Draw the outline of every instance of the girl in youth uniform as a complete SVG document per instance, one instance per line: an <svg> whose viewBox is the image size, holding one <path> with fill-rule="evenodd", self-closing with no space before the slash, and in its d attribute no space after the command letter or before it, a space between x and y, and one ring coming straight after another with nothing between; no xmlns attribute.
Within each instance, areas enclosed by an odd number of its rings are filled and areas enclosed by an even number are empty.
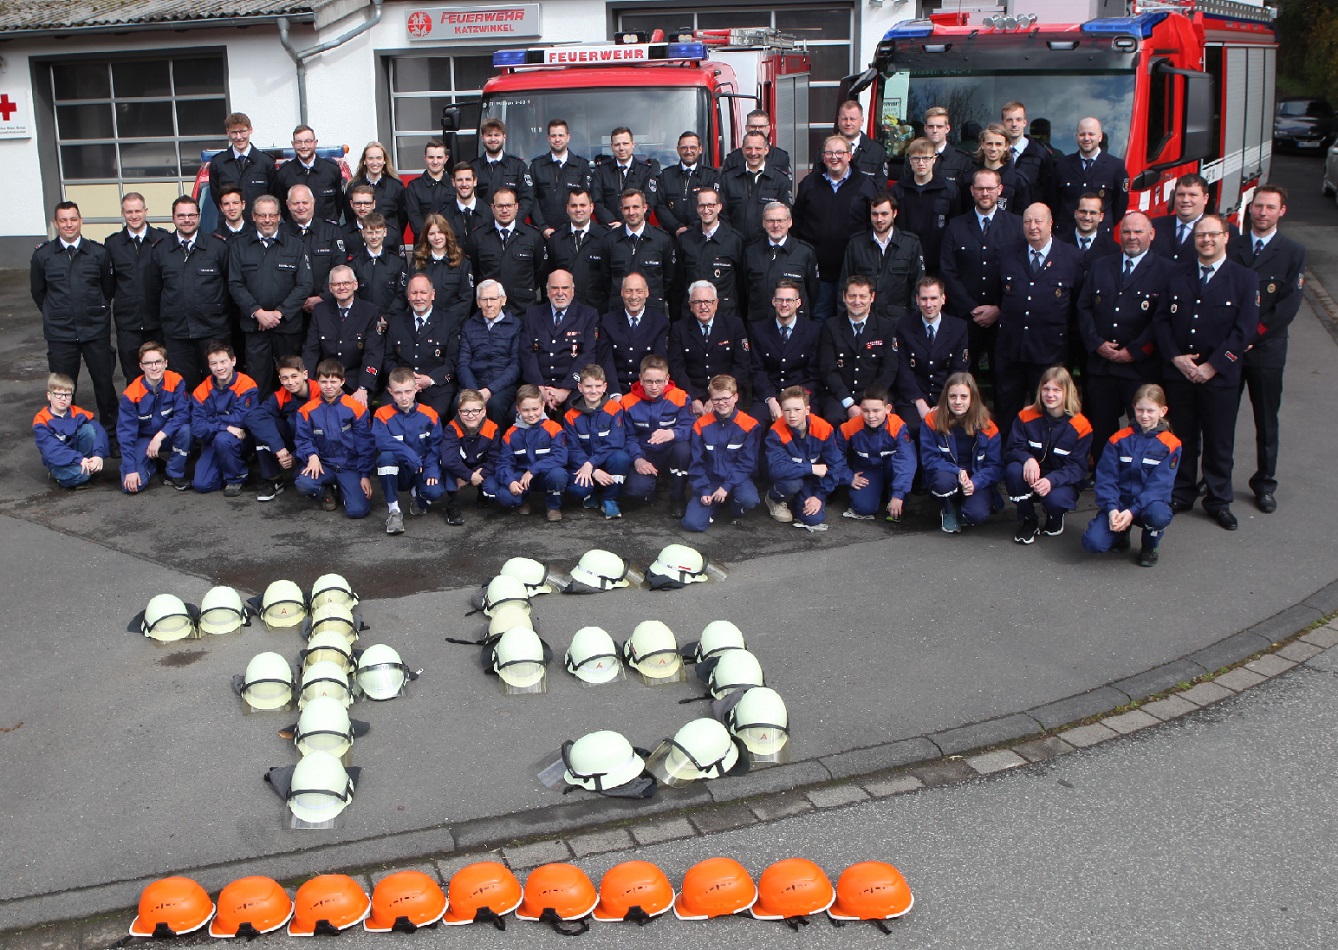
<svg viewBox="0 0 1338 950"><path fill-rule="evenodd" d="M1035 402L1022 410L1013 422L1005 450L1005 482L1010 499L1016 503L1018 524L1014 539L1018 544L1032 544L1040 532L1052 537L1063 533L1065 515L1076 508L1079 487L1086 476L1092 436L1091 425L1081 413L1080 398L1071 375L1061 365L1045 370L1041 378ZM1039 521L1036 510L1037 497L1045 514L1043 527Z"/></svg>
<svg viewBox="0 0 1338 950"><path fill-rule="evenodd" d="M948 533L959 533L962 525L978 525L1003 506L997 485L1002 473L1001 436L982 400L976 382L970 373L958 372L948 378L940 402L925 418L920 430L921 466L926 484L933 495L942 500L941 529Z"/></svg>
<svg viewBox="0 0 1338 950"><path fill-rule="evenodd" d="M1095 473L1095 490L1098 513L1089 524L1082 538L1083 548L1092 553L1129 550L1131 528L1136 524L1143 528L1137 564L1150 568L1157 563L1159 542L1172 519L1171 494L1181 457L1181 443L1165 420L1168 409L1164 391L1158 384L1145 384L1136 391L1134 401L1135 425L1121 430L1111 437L1100 458Z"/></svg>

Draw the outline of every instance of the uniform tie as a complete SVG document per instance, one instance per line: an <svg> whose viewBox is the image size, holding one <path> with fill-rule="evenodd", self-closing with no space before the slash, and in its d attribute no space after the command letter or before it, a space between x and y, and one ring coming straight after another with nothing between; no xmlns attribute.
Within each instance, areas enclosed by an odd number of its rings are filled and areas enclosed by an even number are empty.
<svg viewBox="0 0 1338 950"><path fill-rule="evenodd" d="M928 342L932 348L936 334L936 324L927 324L926 327Z"/></svg>
<svg viewBox="0 0 1338 950"><path fill-rule="evenodd" d="M505 248L511 235L511 230L508 228L503 228L499 231L503 248Z"/></svg>
<svg viewBox="0 0 1338 950"><path fill-rule="evenodd" d="M1200 270L1201 270L1200 283L1199 285L1201 290L1206 287L1213 273L1213 266L1201 265Z"/></svg>
<svg viewBox="0 0 1338 950"><path fill-rule="evenodd" d="M582 247L583 241L585 237L585 231L581 230L573 231L576 252L579 252Z"/></svg>
<svg viewBox="0 0 1338 950"><path fill-rule="evenodd" d="M1080 239L1080 247L1083 252L1087 251L1090 247L1091 239L1085 237Z"/></svg>
<svg viewBox="0 0 1338 950"><path fill-rule="evenodd" d="M1134 264L1132 260L1126 258L1123 274L1122 284L1127 284L1130 279L1134 269Z"/></svg>
<svg viewBox="0 0 1338 950"><path fill-rule="evenodd" d="M781 326L781 338L783 343L787 343L789 341L791 332L791 327L787 326Z"/></svg>
<svg viewBox="0 0 1338 950"><path fill-rule="evenodd" d="M635 317L629 317L629 324L631 331L635 333L638 328L640 320L639 315Z"/></svg>
<svg viewBox="0 0 1338 950"><path fill-rule="evenodd" d="M262 237L261 239L264 249L268 250L271 244L273 238L267 237Z"/></svg>
<svg viewBox="0 0 1338 950"><path fill-rule="evenodd" d="M554 310L554 326L555 328L561 325L561 323L565 316L565 310Z"/></svg>
<svg viewBox="0 0 1338 950"><path fill-rule="evenodd" d="M1082 166L1084 174L1089 173L1093 164L1093 160L1085 158L1082 161Z"/></svg>
<svg viewBox="0 0 1338 950"><path fill-rule="evenodd" d="M710 328L708 324L702 324L702 334L704 339L709 339Z"/></svg>
<svg viewBox="0 0 1338 950"><path fill-rule="evenodd" d="M981 219L981 230L982 236L988 236L991 224L992 216L986 216Z"/></svg>
<svg viewBox="0 0 1338 950"><path fill-rule="evenodd" d="M1036 249L1032 249L1031 254L1031 273L1033 277L1038 276L1041 268L1041 256L1040 251Z"/></svg>
<svg viewBox="0 0 1338 950"><path fill-rule="evenodd" d="M341 322L347 319L350 308L342 307L338 309Z"/></svg>
<svg viewBox="0 0 1338 950"><path fill-rule="evenodd" d="M143 239L142 236L133 236L132 239L134 243L137 254L142 248Z"/></svg>
<svg viewBox="0 0 1338 950"><path fill-rule="evenodd" d="M1257 239L1254 244L1253 255L1256 259L1262 255L1265 246L1263 241Z"/></svg>
<svg viewBox="0 0 1338 950"><path fill-rule="evenodd" d="M70 245L65 248L65 250L68 258L72 261L74 258L77 249L75 245Z"/></svg>
<svg viewBox="0 0 1338 950"><path fill-rule="evenodd" d="M1191 226L1182 222L1178 226L1178 232L1177 242L1181 244L1185 243L1187 237Z"/></svg>
<svg viewBox="0 0 1338 950"><path fill-rule="evenodd" d="M421 335L425 326L427 319L426 315L416 315L416 332Z"/></svg>
<svg viewBox="0 0 1338 950"><path fill-rule="evenodd" d="M854 340L857 345L860 341L862 336L862 332L864 328L864 321L852 323L852 327Z"/></svg>

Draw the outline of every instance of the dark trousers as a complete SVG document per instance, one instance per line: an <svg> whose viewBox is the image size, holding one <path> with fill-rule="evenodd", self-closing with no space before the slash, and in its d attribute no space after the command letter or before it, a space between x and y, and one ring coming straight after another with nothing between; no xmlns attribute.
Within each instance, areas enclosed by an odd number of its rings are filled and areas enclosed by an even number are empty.
<svg viewBox="0 0 1338 950"><path fill-rule="evenodd" d="M1006 439L1017 416L1023 408L1035 399L1041 376L1052 364L1046 364L1013 360L1001 355L996 351L994 376L995 400L994 419Z"/></svg>
<svg viewBox="0 0 1338 950"><path fill-rule="evenodd" d="M1279 414L1282 395L1284 366L1251 366L1247 364L1243 369L1243 386L1249 393L1255 427L1256 469L1248 482L1255 496L1274 493L1277 487L1276 472L1279 443Z"/></svg>
<svg viewBox="0 0 1338 950"><path fill-rule="evenodd" d="M142 372L139 367L139 346L149 341L163 342L161 327L144 330L116 328L116 347L122 373L127 384L137 378ZM174 371L180 372L173 367Z"/></svg>
<svg viewBox="0 0 1338 950"><path fill-rule="evenodd" d="M106 431L113 445L115 444L119 399L114 385L115 359L110 336L84 341L47 341L48 372L66 374L76 383L75 396L70 402L77 404L77 386L81 363L86 366L93 386L98 421Z"/></svg>
<svg viewBox="0 0 1338 950"><path fill-rule="evenodd" d="M274 330L261 331L245 331L247 372L257 384L258 398L262 400L274 391L276 375L276 360L280 357L290 355L300 355L303 341L303 333Z"/></svg>
<svg viewBox="0 0 1338 950"><path fill-rule="evenodd" d="M1234 498L1232 483L1234 440L1239 400L1238 388L1215 380L1207 383L1191 383L1182 377L1170 380L1169 373L1165 385L1172 429L1182 442L1182 456L1173 491L1173 502L1187 506L1192 505L1197 495L1197 483L1201 457L1203 479L1206 487L1205 510L1212 512L1228 507Z"/></svg>
<svg viewBox="0 0 1338 950"><path fill-rule="evenodd" d="M1111 436L1120 429L1120 418L1127 414L1132 425L1134 417L1132 407L1134 394L1145 380L1105 375L1087 375L1085 382L1085 393L1083 401L1083 413L1088 419L1092 427L1092 456L1093 470Z"/></svg>
<svg viewBox="0 0 1338 950"><path fill-rule="evenodd" d="M209 376L206 351L213 339L194 339L167 337L162 341L167 349L168 366L173 371L181 375L189 392L193 392L196 387Z"/></svg>

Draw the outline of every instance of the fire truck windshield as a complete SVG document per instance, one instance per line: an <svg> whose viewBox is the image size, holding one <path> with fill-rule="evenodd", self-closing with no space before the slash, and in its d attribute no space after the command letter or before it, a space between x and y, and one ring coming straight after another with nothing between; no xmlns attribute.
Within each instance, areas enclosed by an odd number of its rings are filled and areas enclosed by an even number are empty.
<svg viewBox="0 0 1338 950"><path fill-rule="evenodd" d="M609 135L612 129L625 125L633 131L638 156L657 159L663 166L677 161L676 147L679 134L689 130L698 132L706 143L710 138L710 111L706 91L697 87L676 87L541 89L521 93L503 92L488 95L483 103L481 116L501 118L507 125L507 151L528 160L547 153L547 121L561 117L568 123L571 135L570 150L591 160L600 154L609 154Z"/></svg>
<svg viewBox="0 0 1338 950"><path fill-rule="evenodd" d="M1075 134L1078 121L1090 115L1099 119L1108 138L1107 150L1123 157L1128 147L1128 130L1134 102L1135 77L1132 71L1120 70L1069 73L1049 70L1038 73L1009 71L973 72L969 74L902 72L885 73L878 113L879 137L893 157L900 155L911 139L922 133L924 110L935 105L948 108L952 127L949 140L971 154L977 149L976 134L988 124L1000 122L1000 106L1014 100L1025 104L1030 136L1042 139L1058 152L1071 153L1077 150Z"/></svg>

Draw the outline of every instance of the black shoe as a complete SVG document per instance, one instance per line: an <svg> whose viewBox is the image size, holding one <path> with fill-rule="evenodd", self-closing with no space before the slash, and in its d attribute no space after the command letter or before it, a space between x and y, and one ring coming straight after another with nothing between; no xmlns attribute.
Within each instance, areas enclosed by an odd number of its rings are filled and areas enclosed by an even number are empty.
<svg viewBox="0 0 1338 950"><path fill-rule="evenodd" d="M1038 526L1036 521L1027 520L1020 523L1015 532L1014 539L1015 543L1026 545L1033 544L1038 535Z"/></svg>
<svg viewBox="0 0 1338 950"><path fill-rule="evenodd" d="M1048 536L1057 536L1063 534L1065 523L1065 512L1058 512L1060 513L1048 514L1043 529L1043 533Z"/></svg>
<svg viewBox="0 0 1338 950"><path fill-rule="evenodd" d="M324 487L320 501L320 507L325 511L335 511L337 506L334 489L331 487Z"/></svg>
<svg viewBox="0 0 1338 950"><path fill-rule="evenodd" d="M1143 547L1140 550L1137 560L1138 565L1142 567L1151 567L1157 564L1159 557L1159 553L1157 548L1151 548Z"/></svg>
<svg viewBox="0 0 1338 950"><path fill-rule="evenodd" d="M1112 548L1114 552L1126 552L1130 550L1131 544L1129 531L1119 532Z"/></svg>
<svg viewBox="0 0 1338 950"><path fill-rule="evenodd" d="M1270 514L1277 510L1277 503L1274 494L1270 492L1266 492L1256 495L1255 502L1257 508L1263 513Z"/></svg>
<svg viewBox="0 0 1338 950"><path fill-rule="evenodd" d="M1171 500L1170 507L1173 513L1182 513L1191 510L1193 506L1193 501L1187 502L1175 499Z"/></svg>
<svg viewBox="0 0 1338 950"><path fill-rule="evenodd" d="M685 507L682 501L673 501L670 506L669 517L675 519L682 519L685 515Z"/></svg>
<svg viewBox="0 0 1338 950"><path fill-rule="evenodd" d="M1237 530L1238 526L1238 521L1229 508L1225 507L1217 510L1207 512L1210 517L1221 527L1226 530L1231 531Z"/></svg>
<svg viewBox="0 0 1338 950"><path fill-rule="evenodd" d="M449 500L446 506L445 519L447 524L453 526L459 526L464 524L462 513L457 500Z"/></svg>
<svg viewBox="0 0 1338 950"><path fill-rule="evenodd" d="M169 476L163 476L163 484L179 492L187 491L191 486L190 482L184 478L176 478Z"/></svg>
<svg viewBox="0 0 1338 950"><path fill-rule="evenodd" d="M223 495L230 498L240 496L242 492L242 483L229 483L224 487Z"/></svg>
<svg viewBox="0 0 1338 950"><path fill-rule="evenodd" d="M121 458L121 452L119 444L116 440L109 441L108 458Z"/></svg>

